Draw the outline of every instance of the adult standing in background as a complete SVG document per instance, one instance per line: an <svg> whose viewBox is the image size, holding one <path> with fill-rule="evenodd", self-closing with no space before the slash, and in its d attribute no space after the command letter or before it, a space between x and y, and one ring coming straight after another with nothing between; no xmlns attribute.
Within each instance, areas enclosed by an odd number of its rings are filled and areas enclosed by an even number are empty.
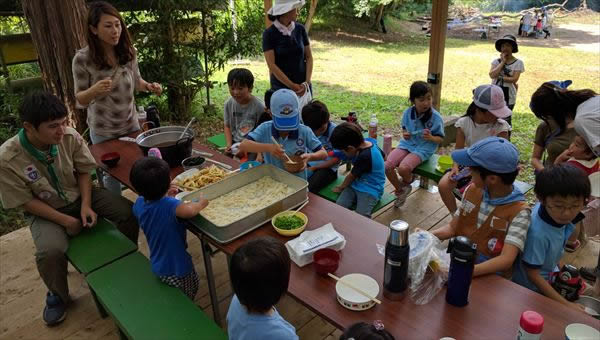
<svg viewBox="0 0 600 340"><path fill-rule="evenodd" d="M137 62L136 52L131 43L130 35L120 14L112 5L106 2L92 2L89 6L87 25L87 39L88 45L77 52L73 59L72 66L77 107L83 109L87 109L87 122L90 129L90 138L93 144L99 143L125 135L140 129L134 97L134 91L145 91L152 92L159 96L162 92L162 88L159 84L146 82L140 75ZM112 177L104 177L104 183L106 188L113 192L120 194L120 183Z"/></svg>
<svg viewBox="0 0 600 340"><path fill-rule="evenodd" d="M515 105L519 78L521 73L525 72L524 64L522 60L516 58L513 54L518 52L518 45L516 39L513 35L506 35L495 42L495 47L497 51L501 53L499 58L493 60L489 74L493 84L500 86L503 91L506 103L509 109L513 111ZM512 115L504 119L512 126Z"/></svg>
<svg viewBox="0 0 600 340"><path fill-rule="evenodd" d="M299 98L303 96L306 90L311 87L311 81L313 66L313 60L308 35L303 25L296 22L298 10L305 4L305 0L276 0L276 2L268 12L268 17L274 23L263 32L263 39L262 43L264 55L269 69L271 89L275 91L282 88L288 88L295 92Z"/></svg>

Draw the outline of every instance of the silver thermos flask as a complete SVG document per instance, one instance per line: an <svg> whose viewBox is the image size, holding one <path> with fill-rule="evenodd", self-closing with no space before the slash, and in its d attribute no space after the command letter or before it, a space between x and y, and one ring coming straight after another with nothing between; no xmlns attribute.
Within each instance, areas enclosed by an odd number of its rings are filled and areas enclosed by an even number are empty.
<svg viewBox="0 0 600 340"><path fill-rule="evenodd" d="M407 222L400 220L395 220L390 223L390 232L385 249L384 280L383 286L384 288L384 296L389 299L394 300L402 299L408 286L408 275L409 255L410 249L408 239L409 226Z"/></svg>

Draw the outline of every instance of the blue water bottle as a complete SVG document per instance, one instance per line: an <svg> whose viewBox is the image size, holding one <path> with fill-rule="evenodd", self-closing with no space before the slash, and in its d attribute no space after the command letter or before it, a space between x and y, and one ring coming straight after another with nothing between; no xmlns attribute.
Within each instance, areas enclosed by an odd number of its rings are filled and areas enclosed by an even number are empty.
<svg viewBox="0 0 600 340"><path fill-rule="evenodd" d="M447 303L459 307L467 305L469 292L472 279L475 261L477 254L477 245L473 243L466 237L459 236L450 240L447 252L451 254L451 259L447 286L446 299Z"/></svg>

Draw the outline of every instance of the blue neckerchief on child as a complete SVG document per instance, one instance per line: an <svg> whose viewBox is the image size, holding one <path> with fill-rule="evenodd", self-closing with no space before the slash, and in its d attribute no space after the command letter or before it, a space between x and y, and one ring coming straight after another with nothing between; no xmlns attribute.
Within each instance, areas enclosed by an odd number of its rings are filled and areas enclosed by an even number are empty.
<svg viewBox="0 0 600 340"><path fill-rule="evenodd" d="M496 206L501 205L509 204L515 202L521 201L525 201L525 197L519 188L513 185L513 191L509 195L497 198L490 198L487 188L483 191L483 202L487 204Z"/></svg>
<svg viewBox="0 0 600 340"><path fill-rule="evenodd" d="M328 154L328 157L324 160L312 161L307 164L310 166L316 166L325 162L330 161L333 157L340 158L335 156L329 156L329 152L334 151L330 141L330 137L333 131L337 125L333 122L329 122L326 130L321 136L317 136L317 138L321 143L323 147ZM338 168L340 164L337 164L330 167L331 170L337 173ZM313 172L307 169L307 177L310 178L313 174Z"/></svg>

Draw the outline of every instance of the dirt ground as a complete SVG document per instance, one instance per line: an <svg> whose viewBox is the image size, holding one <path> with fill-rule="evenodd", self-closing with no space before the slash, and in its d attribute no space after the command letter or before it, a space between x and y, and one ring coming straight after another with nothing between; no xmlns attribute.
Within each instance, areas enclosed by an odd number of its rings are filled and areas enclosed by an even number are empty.
<svg viewBox="0 0 600 340"><path fill-rule="evenodd" d="M517 38L520 45L527 46L546 47L567 48L600 54L600 25L572 23L568 24L559 24L550 29L551 35L547 40L541 37L537 39L532 36L526 38L521 36ZM480 33L473 30L482 26L475 24L470 24L458 28L454 28L448 31L447 36L453 38L480 40ZM507 23L502 26L498 32L490 32L488 39L493 40L501 37L506 34L511 34L516 36L518 32L518 23Z"/></svg>

